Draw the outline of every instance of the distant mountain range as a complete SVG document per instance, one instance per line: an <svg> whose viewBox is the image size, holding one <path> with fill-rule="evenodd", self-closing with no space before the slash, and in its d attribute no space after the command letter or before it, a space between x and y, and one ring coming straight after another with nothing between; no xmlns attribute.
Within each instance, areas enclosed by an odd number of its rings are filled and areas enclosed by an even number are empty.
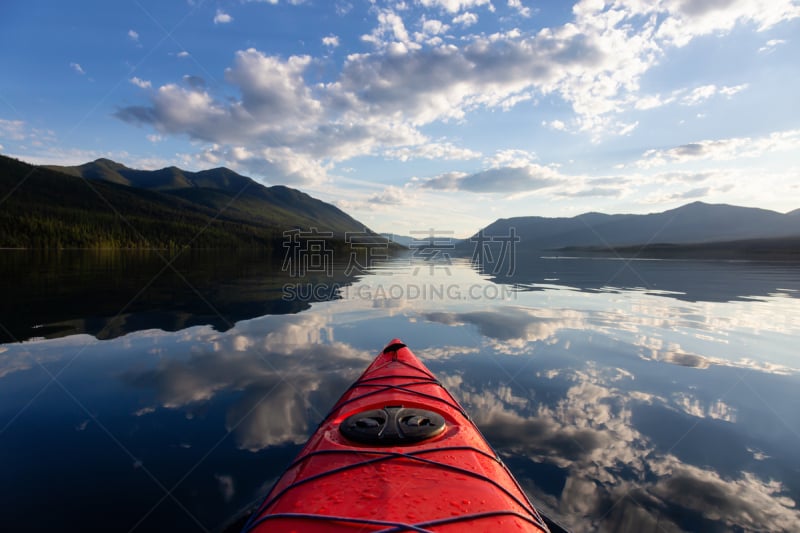
<svg viewBox="0 0 800 533"><path fill-rule="evenodd" d="M392 233L381 233L380 235L386 238L390 241L407 248L411 247L415 240L413 237L400 235Z"/></svg>
<svg viewBox="0 0 800 533"><path fill-rule="evenodd" d="M784 214L769 210L699 202L694 202L672 210L644 215L588 213L569 218L521 217L499 219L474 235L472 244L482 237L497 240L513 234L519 238L518 248L524 250L596 250L648 246L653 251L658 251L656 244L684 245L717 242L738 241L737 246L741 246L743 241L796 237L800 237L800 209ZM471 243L469 239L462 243L461 248L468 247Z"/></svg>
<svg viewBox="0 0 800 533"><path fill-rule="evenodd" d="M365 232L378 237L361 223L334 206L285 186L266 187L227 168L219 168L198 172L190 172L174 167L151 171L133 169L105 158L74 167L34 166L0 155L0 198L7 198L0 213L0 247L169 247L190 245L194 247L264 247L282 249L283 231L295 229L307 231L314 227L321 232L333 232L333 240L343 243L345 232Z"/></svg>

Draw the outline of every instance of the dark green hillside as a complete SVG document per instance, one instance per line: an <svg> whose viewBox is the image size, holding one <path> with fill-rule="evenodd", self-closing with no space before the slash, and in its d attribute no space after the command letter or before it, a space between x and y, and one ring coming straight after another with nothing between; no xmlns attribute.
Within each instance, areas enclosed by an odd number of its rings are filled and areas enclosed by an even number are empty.
<svg viewBox="0 0 800 533"><path fill-rule="evenodd" d="M242 224L223 215L214 221L218 211L168 195L100 181L91 182L3 157L0 161L0 199L4 199L0 211L0 247L51 248L110 247L114 248L179 247L187 245L197 247L264 246L273 247L275 241L280 239L278 228L266 228Z"/></svg>
<svg viewBox="0 0 800 533"><path fill-rule="evenodd" d="M150 190L119 183L117 172L127 167L105 160L82 166L87 173L104 177L87 180L74 176L76 166L68 170L73 176L48 168L34 166L0 155L0 247L45 248L150 248L184 247L206 248L260 247L282 253L283 233L286 229L315 227L322 231L335 231L341 241L345 231L364 231L364 226L334 207L302 193L283 187L266 188L226 169L212 174L200 173L201 181L230 185L241 178L247 186L234 192L226 189L189 186L168 190ZM183 182L183 172L164 169L146 175L155 179L150 183L164 183L163 178L170 176L179 182Z"/></svg>
<svg viewBox="0 0 800 533"><path fill-rule="evenodd" d="M95 161L78 166L69 167L49 166L43 166L45 168L57 171L77 177L83 177L90 179L102 180L125 185L130 185L130 181L119 172L127 168L123 165L108 159L99 159Z"/></svg>
<svg viewBox="0 0 800 533"><path fill-rule="evenodd" d="M172 167L151 171L131 169L108 159L99 159L95 161L74 167L47 167L89 179L109 181L147 190L163 192L218 211L224 208L228 216L251 223L270 225L288 228L295 227L307 228L315 227L322 231L332 231L342 236L348 231L362 231L365 226L334 206L313 198L303 192L280 185L268 187L224 167L195 172Z"/></svg>

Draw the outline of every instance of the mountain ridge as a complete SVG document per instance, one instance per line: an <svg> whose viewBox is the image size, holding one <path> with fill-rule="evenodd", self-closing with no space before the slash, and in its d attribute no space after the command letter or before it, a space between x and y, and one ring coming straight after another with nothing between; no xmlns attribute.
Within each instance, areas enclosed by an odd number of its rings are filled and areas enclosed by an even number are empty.
<svg viewBox="0 0 800 533"><path fill-rule="evenodd" d="M46 165L45 168L71 175L88 179L99 179L133 187L154 190L167 190L192 187L203 188L216 188L236 192L253 180L225 167L220 167L199 171L188 171L175 166L170 166L154 170L147 170L135 169L107 158L100 158L93 161L73 166Z"/></svg>
<svg viewBox="0 0 800 533"><path fill-rule="evenodd" d="M321 231L330 231L340 236L359 227L363 230L374 233L365 226L337 207L312 197L306 193L283 185L266 186L223 166L199 171L187 171L174 166L153 170L133 169L109 159L101 158L81 165L63 167L51 165L47 168L88 179L97 179L125 185L130 187L164 193L215 209L224 209L244 219L253 218L264 224L273 224L277 218L290 228L307 229L314 226Z"/></svg>
<svg viewBox="0 0 800 533"><path fill-rule="evenodd" d="M300 191L283 186L267 187L223 167L206 171L190 172L173 167L151 171L139 171L108 159L103 159L72 167L35 166L0 154L0 198L7 198L0 213L0 247L42 248L55 247L183 247L263 247L281 252L286 231L317 229L343 248L346 233L353 232L379 237L366 226L334 206Z"/></svg>
<svg viewBox="0 0 800 533"><path fill-rule="evenodd" d="M652 243L697 244L708 242L738 241L749 239L790 237L800 235L800 209L784 214L766 209L700 202L694 202L665 211L642 214L608 214L592 212L570 217L551 218L536 216L506 218L497 219L464 242L474 241L483 237L499 237L510 234L513 228L522 248L553 249L568 247L614 247L643 245Z"/></svg>

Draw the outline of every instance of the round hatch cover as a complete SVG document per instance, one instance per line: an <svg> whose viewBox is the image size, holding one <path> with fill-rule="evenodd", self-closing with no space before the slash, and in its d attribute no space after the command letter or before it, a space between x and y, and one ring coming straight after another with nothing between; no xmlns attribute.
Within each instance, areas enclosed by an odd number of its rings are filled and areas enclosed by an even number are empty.
<svg viewBox="0 0 800 533"><path fill-rule="evenodd" d="M388 406L381 409L360 412L350 416L341 423L339 427L341 433L347 438L354 441L367 444L396 445L410 444L422 441L438 435L445 430L445 420L441 415L427 410L397 406Z"/></svg>

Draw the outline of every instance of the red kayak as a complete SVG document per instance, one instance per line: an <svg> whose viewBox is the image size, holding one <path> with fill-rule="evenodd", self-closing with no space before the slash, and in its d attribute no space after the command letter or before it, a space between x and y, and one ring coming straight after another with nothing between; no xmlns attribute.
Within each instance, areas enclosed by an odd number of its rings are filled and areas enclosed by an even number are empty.
<svg viewBox="0 0 800 533"><path fill-rule="evenodd" d="M501 531L548 532L548 527L511 474L458 403L403 343L394 339L339 400L298 455L275 484L243 530L249 532L370 532L377 531L494 532Z"/></svg>

